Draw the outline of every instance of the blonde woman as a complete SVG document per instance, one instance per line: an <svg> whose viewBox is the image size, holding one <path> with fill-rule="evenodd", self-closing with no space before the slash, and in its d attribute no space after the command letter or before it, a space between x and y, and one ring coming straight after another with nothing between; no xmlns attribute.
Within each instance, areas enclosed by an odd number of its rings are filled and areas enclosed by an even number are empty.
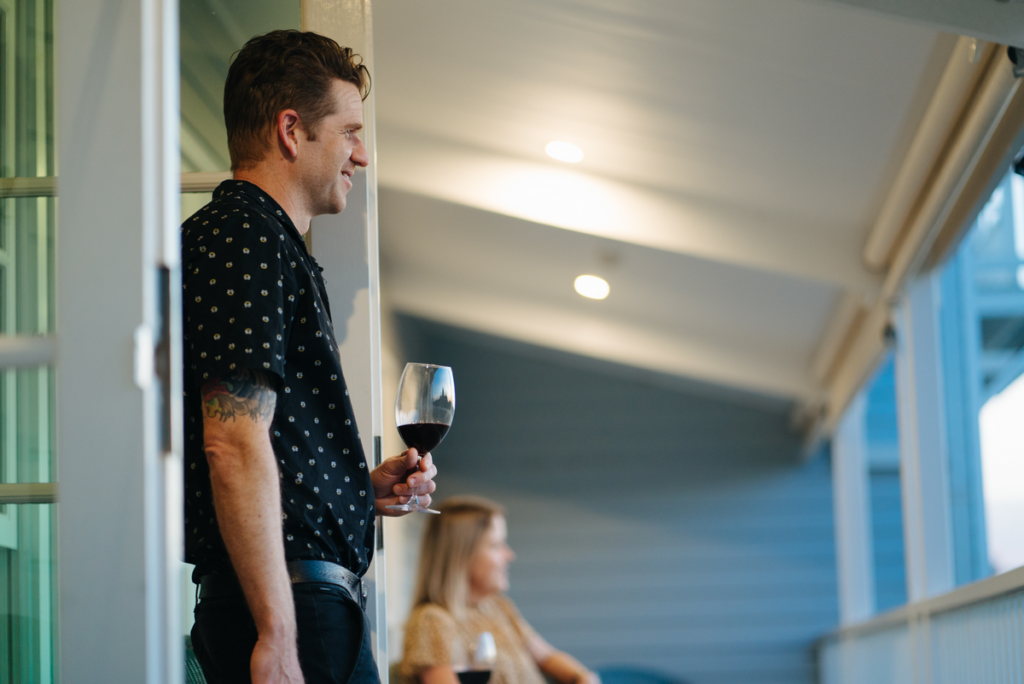
<svg viewBox="0 0 1024 684"><path fill-rule="evenodd" d="M441 514L430 518L422 544L412 613L406 627L404 657L400 667L404 681L422 684L459 684L452 654L468 654L479 634L486 631L493 635L498 656L488 684L544 684L546 676L563 684L599 684L598 677L569 655L553 648L528 625L505 594L509 586L507 567L516 556L506 542L506 524L503 510L497 503L478 497L451 497L437 507Z"/></svg>

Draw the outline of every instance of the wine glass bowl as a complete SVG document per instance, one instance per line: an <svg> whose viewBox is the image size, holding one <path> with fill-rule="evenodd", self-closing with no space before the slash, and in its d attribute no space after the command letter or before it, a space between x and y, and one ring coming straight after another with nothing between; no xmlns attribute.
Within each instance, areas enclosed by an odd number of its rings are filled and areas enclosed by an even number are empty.
<svg viewBox="0 0 1024 684"><path fill-rule="evenodd" d="M453 657L453 668L461 684L487 684L491 676L497 660L497 652L495 642L492 633L485 631L478 635L475 643L470 647L471 655L469 659L470 665L463 667L458 662L461 658Z"/></svg>
<svg viewBox="0 0 1024 684"><path fill-rule="evenodd" d="M407 447L416 448L421 456L432 451L445 437L452 423L455 407L455 388L451 368L432 364L407 363L400 378L395 407L396 424L400 435ZM432 513L439 513L419 504L418 497L413 496L409 503L390 505L391 509Z"/></svg>

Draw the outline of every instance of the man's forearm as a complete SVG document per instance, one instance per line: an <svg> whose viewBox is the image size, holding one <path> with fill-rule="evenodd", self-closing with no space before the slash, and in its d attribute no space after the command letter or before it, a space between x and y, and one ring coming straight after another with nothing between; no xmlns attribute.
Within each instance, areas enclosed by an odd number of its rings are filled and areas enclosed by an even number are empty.
<svg viewBox="0 0 1024 684"><path fill-rule="evenodd" d="M295 636L294 604L285 563L282 533L279 476L269 439L264 432L263 439L235 440L231 443L211 444L207 449L214 505L221 534L261 637L280 634Z"/></svg>
<svg viewBox="0 0 1024 684"><path fill-rule="evenodd" d="M209 467L213 502L219 528L234 569L238 577L261 638L283 634L295 639L294 605L285 563L282 530L279 474L269 435L276 399L266 376L259 371L241 370L223 379L215 379L203 387L204 413L204 449Z"/></svg>

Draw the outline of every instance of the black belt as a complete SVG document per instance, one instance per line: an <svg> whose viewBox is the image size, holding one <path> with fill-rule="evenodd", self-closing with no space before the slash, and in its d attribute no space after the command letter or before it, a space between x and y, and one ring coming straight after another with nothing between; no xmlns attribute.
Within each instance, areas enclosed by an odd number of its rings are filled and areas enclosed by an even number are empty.
<svg viewBox="0 0 1024 684"><path fill-rule="evenodd" d="M326 561L302 560L298 561L290 561L286 564L290 579L293 584L308 583L327 583L342 587L361 607L365 608L366 594L359 576L340 565ZM233 596L243 593L237 577L233 572L203 575L199 583L199 599Z"/></svg>

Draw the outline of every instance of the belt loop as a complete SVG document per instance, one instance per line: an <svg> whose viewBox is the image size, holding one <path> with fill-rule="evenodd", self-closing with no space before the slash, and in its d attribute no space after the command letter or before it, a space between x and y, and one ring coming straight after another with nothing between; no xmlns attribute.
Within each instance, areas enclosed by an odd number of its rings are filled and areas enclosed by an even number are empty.
<svg viewBox="0 0 1024 684"><path fill-rule="evenodd" d="M367 590L364 581L360 577L358 586L359 596L359 602L364 613L366 609L367 599Z"/></svg>

